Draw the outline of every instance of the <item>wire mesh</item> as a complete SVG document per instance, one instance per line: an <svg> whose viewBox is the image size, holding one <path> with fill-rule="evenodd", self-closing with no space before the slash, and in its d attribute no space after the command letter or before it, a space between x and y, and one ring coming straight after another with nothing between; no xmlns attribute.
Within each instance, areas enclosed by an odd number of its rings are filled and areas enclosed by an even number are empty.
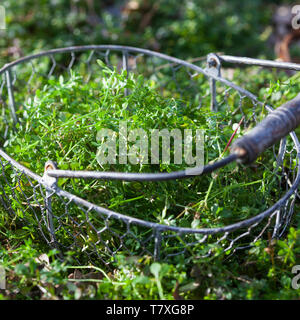
<svg viewBox="0 0 300 320"><path fill-rule="evenodd" d="M0 71L2 78L0 86L1 120L1 136L4 150L0 150L1 175L0 180L1 209L8 213L14 221L30 228L36 228L47 245L58 250L62 258L70 250L77 252L76 257L83 263L88 262L110 264L119 253L127 256L140 255L147 255L158 260L166 260L187 255L198 257L204 257L224 251L230 252L247 247L263 237L279 238L283 235L292 218L300 179L299 172L299 141L293 132L269 152L269 157L275 160L276 165L270 169L274 171L275 183L280 191L280 198L272 202L266 200L266 209L262 212L256 212L253 207L254 215L243 217L241 205L241 214L233 224L226 224L226 218L207 224L204 219L200 225L194 228L181 226L175 223L158 223L155 219L143 220L131 216L127 209L124 214L113 211L98 203L85 200L84 191L79 197L74 191L60 188L54 183L50 183L48 177L43 174L42 168L36 168L34 172L12 158L5 152L5 142L11 131L17 130L18 116L27 100L32 98L50 79L55 79L60 76L69 77L72 70L80 73L86 83L99 81L101 74L95 60L102 59L108 66L142 75L153 83L163 96L193 101L200 110L203 105L213 104L219 108L233 106L232 117L228 125L232 125L235 119L244 117L243 124L244 128L251 128L273 109L258 100L254 95L222 77L202 61L197 65L146 50L119 46L89 46L53 50L21 59L3 67ZM196 210L187 204L181 209L199 214ZM209 81L216 87L206 86ZM215 141L206 141L212 145Z"/></svg>

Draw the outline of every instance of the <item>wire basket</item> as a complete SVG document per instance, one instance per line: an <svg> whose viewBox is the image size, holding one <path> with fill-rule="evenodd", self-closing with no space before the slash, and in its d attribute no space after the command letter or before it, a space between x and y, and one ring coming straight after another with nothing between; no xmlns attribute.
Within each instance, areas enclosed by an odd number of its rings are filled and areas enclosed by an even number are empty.
<svg viewBox="0 0 300 320"><path fill-rule="evenodd" d="M288 137L281 139L281 143L271 150L276 165L270 169L275 171L283 195L264 211L229 225L219 225L213 228L199 228L181 227L137 219L128 212L122 214L90 202L72 192L59 188L56 183L61 177L80 178L103 178L103 172L94 173L82 172L66 173L57 171L55 176L47 173L56 169L54 163L50 161L46 165L44 173L35 173L16 161L5 152L5 148L0 149L0 162L1 166L0 191L2 208L18 223L37 226L42 237L50 247L59 250L61 258L69 250L76 251L87 260L96 263L110 264L119 253L127 256L146 255L158 260L168 260L172 257L183 257L187 254L196 257L205 257L218 252L230 252L247 247L261 238L270 236L274 238L282 237L292 218L300 179L299 168L300 145L295 133L291 132ZM251 127L263 119L273 108L259 101L256 96L221 76L221 62L238 63L300 70L298 65L226 56L211 54L206 58L192 63L147 50L124 46L101 45L97 46L72 47L52 50L23 58L4 66L0 71L2 79L0 89L1 115L2 119L1 132L3 144L18 122L18 111L28 98L32 98L37 89L41 89L48 79L57 78L61 75L68 77L73 69L81 74L85 82L96 81L100 75L96 60L100 59L110 66L136 73L154 81L162 94L166 88L169 95L196 102L200 106L210 104L212 110L216 110L222 106L231 106L233 116L238 114L244 117L244 127ZM209 90L202 90L201 84L209 82ZM209 172L215 169L219 166L210 165ZM277 170L285 162L284 170Z"/></svg>

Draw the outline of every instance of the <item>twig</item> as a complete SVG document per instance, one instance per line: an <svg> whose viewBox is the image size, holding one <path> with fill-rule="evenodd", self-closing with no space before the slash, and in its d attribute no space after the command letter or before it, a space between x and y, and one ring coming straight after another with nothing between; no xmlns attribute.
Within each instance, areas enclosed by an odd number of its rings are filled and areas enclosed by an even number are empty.
<svg viewBox="0 0 300 320"><path fill-rule="evenodd" d="M226 152L230 145L238 130L242 123L245 118L245 117L244 115L238 124L237 128L234 131L225 148L222 154L222 155Z"/></svg>

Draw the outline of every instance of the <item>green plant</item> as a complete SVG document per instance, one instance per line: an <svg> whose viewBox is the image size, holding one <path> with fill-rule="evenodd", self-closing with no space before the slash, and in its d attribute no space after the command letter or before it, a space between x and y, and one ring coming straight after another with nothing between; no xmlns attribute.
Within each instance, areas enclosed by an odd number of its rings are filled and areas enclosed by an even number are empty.
<svg viewBox="0 0 300 320"><path fill-rule="evenodd" d="M99 61L102 72L100 80L84 84L82 77L74 72L66 79L61 75L58 81L51 78L41 90L37 90L34 98L30 98L18 112L20 120L16 132L10 131L9 136L4 145L8 153L25 166L42 175L47 159L56 161L60 169L83 170L103 170L135 172L154 172L179 170L185 168L186 164L138 164L99 164L97 160L97 151L101 145L101 141L97 141L97 132L104 128L118 132L120 121L126 122L129 130L142 128L147 132L155 128L164 129L201 129L205 131L206 148L205 163L223 156L225 148L234 130L227 124L232 117L230 108L222 106L219 112L211 113L206 106L199 110L196 104L183 100L164 97L156 92L157 83L151 81L147 81L141 76L137 77L124 71L119 74L116 69L112 70ZM273 164L270 152L266 152L258 161L260 167L254 171L251 167L236 167L233 163L213 175L178 181L147 183L146 190L142 183L113 181L95 181L67 179L59 179L58 186L95 203L122 212L129 212L134 217L169 225L194 228L223 226L252 216L264 210L274 202L274 196L279 193L277 172L273 170ZM21 212L19 208L23 196L22 192L17 192L17 197L10 197L15 209L22 218L26 208ZM24 180L19 188L30 196L31 186ZM79 221L83 218L83 212L74 208L71 215ZM53 210L61 211L60 203L53 201ZM19 185L18 178L12 175L14 184ZM124 96L125 89L131 92ZM11 186L7 185L7 195ZM171 160L174 151L171 147ZM234 190L235 197L230 196ZM242 126L239 134L243 133Z"/></svg>
<svg viewBox="0 0 300 320"><path fill-rule="evenodd" d="M10 199L21 220L3 211L0 216L0 239L2 247L0 251L0 263L8 270L9 286L8 293L3 297L34 299L173 299L189 298L216 299L298 298L299 292L290 289L291 267L299 261L299 232L291 228L288 239L276 242L265 240L257 242L254 248L243 253L225 254L221 251L213 258L198 260L197 256L204 246L196 247L189 257L179 256L170 264L157 263L147 256L128 257L120 254L111 271L103 267L88 266L83 259L83 266L78 266L74 260L77 252L69 252L65 262L60 262L55 256L55 251L48 252L34 226L35 221L27 210L19 210L23 195L19 191L17 199ZM206 162L217 159L222 155L234 129L226 125L233 118L229 107L234 107L234 100L229 101L228 110L223 105L218 113L210 113L207 106L200 110L192 103L158 94L154 82L148 82L143 78L109 69L100 63L102 68L101 79L86 85L78 74L72 72L70 78L50 79L40 91L19 110L20 123L17 132L11 132L5 146L6 151L23 164L42 175L47 159L56 160L60 168L78 170L109 170L145 172L180 170L184 165L167 164L151 165L99 165L95 156L102 141L97 141L97 131L103 128L118 129L119 119L127 120L131 128L181 128L204 129L206 133ZM128 183L61 179L59 186L93 202L121 212L127 212L136 217L170 225L200 227L222 226L254 215L263 210L277 199L281 192L276 171L273 171L273 153L266 152L257 162L258 168L231 165L212 175L189 180L164 183L148 183L146 188L141 183ZM10 176L17 191L22 190L30 195L31 186L25 182L18 184L17 177ZM82 212L73 207L72 215L80 220ZM54 201L53 209L60 213L60 203ZM24 216L31 221L29 225L20 222ZM60 235L63 241L68 241L66 233ZM124 96L125 88L130 90L130 95ZM172 240L164 244L171 249ZM239 135L245 129L241 126ZM7 194L11 186L6 186ZM134 241L129 244L134 249Z"/></svg>

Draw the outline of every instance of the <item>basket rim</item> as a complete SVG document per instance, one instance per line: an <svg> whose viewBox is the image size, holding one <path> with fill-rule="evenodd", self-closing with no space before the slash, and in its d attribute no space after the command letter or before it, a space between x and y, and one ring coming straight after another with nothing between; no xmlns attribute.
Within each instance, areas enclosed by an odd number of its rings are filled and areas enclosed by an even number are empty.
<svg viewBox="0 0 300 320"><path fill-rule="evenodd" d="M57 195L68 199L81 206L86 207L88 211L93 210L99 214L103 214L110 218L115 218L121 220L126 223L131 224L131 223L161 231L172 231L181 234L196 234L209 235L221 233L229 233L244 227L250 227L269 216L281 207L284 202L296 191L300 182L300 146L299 141L294 131L290 135L296 148L298 161L297 168L297 174L293 183L285 194L276 202L266 210L252 217L223 227L207 228L195 228L177 227L165 225L136 218L116 212L94 204L57 187L50 186L43 177L35 173L12 158L0 147L0 156L23 173L35 180L49 191L56 193ZM75 46L48 50L39 52L39 53L23 57L5 65L0 70L0 76L15 66L44 56L70 52L77 52L89 50L114 50L126 52L132 52L155 56L162 59L185 66L193 70L201 73L207 77L219 81L251 99L255 103L265 107L269 113L274 108L259 101L257 97L248 91L226 79L209 72L209 71L186 61L153 51L134 47L117 45L88 45L86 46Z"/></svg>

